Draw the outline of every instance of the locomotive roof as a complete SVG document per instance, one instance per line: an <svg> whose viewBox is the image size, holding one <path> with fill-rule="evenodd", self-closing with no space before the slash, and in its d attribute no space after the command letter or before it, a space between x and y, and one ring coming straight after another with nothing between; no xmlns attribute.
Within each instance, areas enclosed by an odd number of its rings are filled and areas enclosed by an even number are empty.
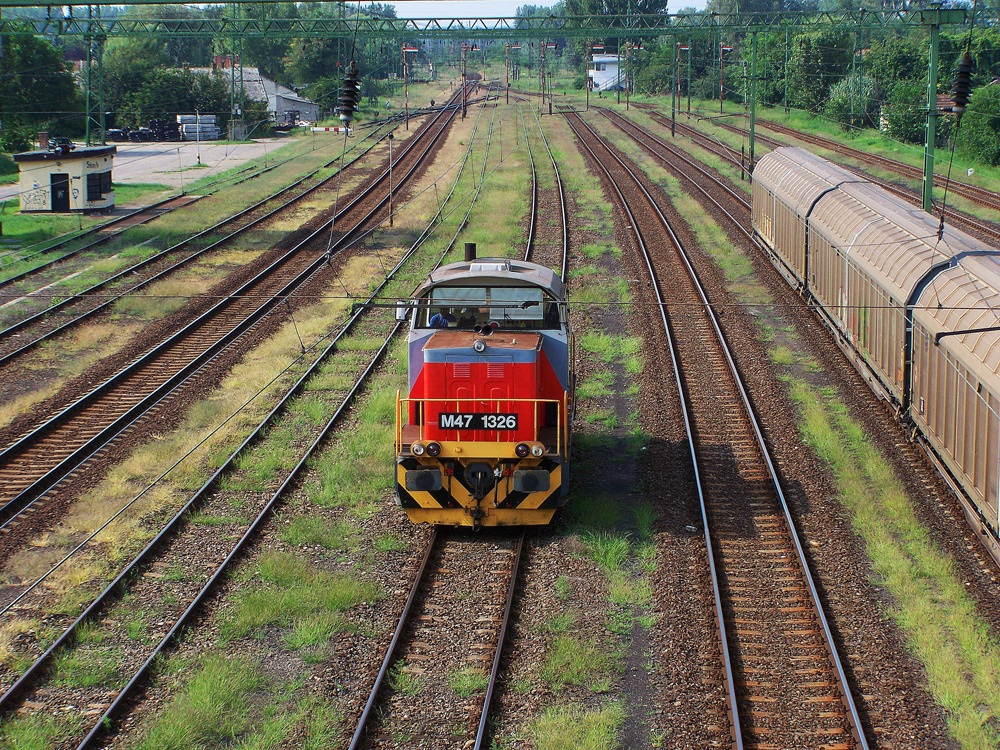
<svg viewBox="0 0 1000 750"><path fill-rule="evenodd" d="M563 282L555 272L546 267L526 261L503 258L480 258L470 262L463 261L442 266L431 273L427 281L418 288L413 296L421 297L434 288L441 286L460 286L472 284L483 284L491 286L529 286L542 288L558 299L564 299L565 287Z"/></svg>

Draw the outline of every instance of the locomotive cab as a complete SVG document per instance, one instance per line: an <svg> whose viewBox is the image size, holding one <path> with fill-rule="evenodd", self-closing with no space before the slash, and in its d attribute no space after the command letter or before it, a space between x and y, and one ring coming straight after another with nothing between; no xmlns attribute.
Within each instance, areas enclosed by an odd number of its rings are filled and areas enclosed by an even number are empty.
<svg viewBox="0 0 1000 750"><path fill-rule="evenodd" d="M567 318L563 283L550 269L530 263L504 259L483 259L450 264L439 269L415 292L409 340L409 394L397 397L397 499L412 521L454 525L520 525L548 523L567 496L572 404L571 356L572 335Z"/></svg>

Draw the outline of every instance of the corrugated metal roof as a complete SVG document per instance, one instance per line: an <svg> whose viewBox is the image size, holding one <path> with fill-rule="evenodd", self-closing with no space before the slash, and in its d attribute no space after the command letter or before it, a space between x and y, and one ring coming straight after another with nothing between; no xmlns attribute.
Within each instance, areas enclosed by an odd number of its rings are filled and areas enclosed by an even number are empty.
<svg viewBox="0 0 1000 750"><path fill-rule="evenodd" d="M937 275L923 291L914 307L914 321L933 335L943 332L994 327L1000 327L1000 259L995 255L971 255L956 259L955 265ZM996 377L1000 371L1000 330L994 330L951 336L941 341L978 379L988 381L995 392L999 389Z"/></svg>
<svg viewBox="0 0 1000 750"><path fill-rule="evenodd" d="M862 178L846 169L819 157L804 149L796 147L783 147L774 150L763 156L754 167L753 180L784 199L797 201L795 207L799 217L804 218L812 205L822 193L842 183L862 180Z"/></svg>

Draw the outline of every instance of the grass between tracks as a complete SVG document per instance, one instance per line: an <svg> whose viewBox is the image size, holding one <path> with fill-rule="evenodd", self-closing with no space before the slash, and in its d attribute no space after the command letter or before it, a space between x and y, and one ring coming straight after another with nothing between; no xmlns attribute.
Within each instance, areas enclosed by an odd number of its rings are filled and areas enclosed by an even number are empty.
<svg viewBox="0 0 1000 750"><path fill-rule="evenodd" d="M357 519L369 516L376 509L374 498L384 497L391 485L391 473L385 471L385 460L393 451L396 390L405 386L405 343L395 345L382 371L370 382L354 411L352 428L340 431L311 463L311 471L302 488L311 511L283 518L279 535L288 545L306 545L298 554L313 559L310 567L351 569L358 564L357 555L400 552L408 546L391 534L382 534L373 541L372 550L354 549L350 540L355 537ZM329 660L333 638L339 630L359 630L349 611L332 618L322 613L318 620L304 619L298 608L309 604L279 590L262 596L252 584L266 556L259 561L245 564L229 597L236 604L219 617L219 659L251 661L258 657L240 655L276 649L308 664ZM274 705L276 714L284 716L286 730L271 743L262 738L253 747L267 747L303 733L310 738L310 747L330 747L343 730L338 706L326 704L302 712L292 700L281 700L271 687L257 693L250 714L258 713L262 704ZM387 291L386 297L406 296L417 281L423 278L447 239L457 228L461 217L455 213L416 265ZM183 721L183 717L173 718L174 706L184 705L199 682L212 680L205 667L196 683L189 678L177 681L178 698L143 731L148 742L162 727ZM455 693L479 690L481 674L454 674ZM323 376L311 385L302 414L313 412L312 390L321 391L328 383ZM305 720L325 721L322 732L314 732ZM316 560L317 545L338 556L322 555ZM362 600L370 601L376 592L368 588ZM248 648L248 638L260 640L260 646ZM436 204L424 200L420 205L430 211ZM343 375L332 375L335 382L343 384ZM353 575L346 576L357 585L364 585ZM409 676L400 672L395 679L404 681ZM339 556L346 547L349 556ZM463 176L471 186L473 178Z"/></svg>
<svg viewBox="0 0 1000 750"><path fill-rule="evenodd" d="M309 664L328 660L339 633L359 631L347 610L378 595L378 588L356 577L354 554L374 554L368 550L357 550L358 522L374 510L373 498L386 488L385 456L392 456L396 390L405 384L404 346L397 345L382 371L366 389L367 395L354 409L356 424L341 433L311 465L314 470L303 484L306 506L282 516L274 529L282 554L265 552L243 565L234 578L227 606L216 624L220 639L215 653L195 658L175 656L160 664L161 680L177 695L164 712L143 730L143 747L208 747L217 744L220 732L241 735L241 747L267 747L307 735L306 747L329 747L339 722L336 706L308 697L301 680L287 680L288 669L269 670L265 652L300 661L302 668L289 671L299 675ZM306 435L328 419L331 410L379 342L362 334L345 340L331 366L327 366L262 442L222 484L222 507L192 517L192 523L224 527L228 516L240 518L247 513L240 495L274 490ZM188 416L202 426L215 426L270 373L256 352L220 390L192 409ZM157 489L172 504L199 484L262 412L262 408L244 418L178 470L172 484ZM118 491L106 484L114 497L126 498L170 459L154 445L139 449L130 468L120 467ZM440 239L419 255L386 292L388 299L406 295L424 277L444 245ZM319 334L308 311L296 312L297 327L284 330L284 363L297 352L299 334L307 341ZM368 256L344 273L354 295L379 278L383 263ZM131 603L125 602L110 615L126 621L129 636L148 640L159 610L126 620ZM384 236L412 239L430 216L425 214L397 220L396 232ZM96 672L97 650L67 665L76 679ZM393 555L407 546L392 534L382 534L374 540L373 551ZM229 667L238 669L237 688L243 675L262 674L245 689L227 690ZM26 736L41 720L5 727L8 738ZM441 237L457 230L460 214L446 220ZM190 436L163 436L171 446L190 444ZM476 677L461 674L459 689L473 689ZM134 544L137 528L123 533L122 547ZM164 577L182 581L188 574L180 569L168 571ZM414 202L415 211L434 209L434 202ZM346 304L337 291L333 318ZM96 502L90 512L92 524L101 518ZM389 266L399 250L382 251ZM216 694L209 689L217 682L225 687Z"/></svg>
<svg viewBox="0 0 1000 750"><path fill-rule="evenodd" d="M611 212L600 187L589 175L564 120L542 118L566 187L572 196L576 222L585 226L593 240L577 250L590 265L576 268L571 264L570 301L581 353L605 366L587 370L578 390L578 421L589 424L574 435L574 475L570 501L560 520L568 552L592 565L585 580L561 576L555 583L553 604L548 607L548 618L533 625L547 647L544 661L528 675L516 678L514 691L527 692L540 682L556 693L556 704L535 708L524 730L531 735L537 748L610 748L616 746L616 737L628 714L618 681L631 641L634 623L649 627L653 621L646 615L649 586L643 561L649 558L648 536L635 542L626 502L609 491L599 489L598 474L627 471L635 452L608 450L609 446L636 445L635 432L620 419L618 402L639 392L629 381L642 370L638 339L604 330L603 323L610 315L608 306L629 302L627 284L613 272L621 252L615 245ZM594 606L582 588L604 587L605 619L598 623L581 615L580 606ZM518 727L505 727L495 741L497 748L515 747L520 736ZM549 161L540 142L535 147L536 165L542 172Z"/></svg>
<svg viewBox="0 0 1000 750"><path fill-rule="evenodd" d="M803 376L823 370L819 363L792 351L787 345L774 345L771 350L771 360L788 371L789 392L801 413L800 430L804 439L830 467L837 480L841 501L851 514L853 527L863 540L874 567L877 583L893 597L885 612L904 632L910 648L926 669L929 690L947 711L949 730L965 750L996 748L1000 735L995 728L1000 720L1000 646L989 634L988 623L979 616L948 556L936 548L928 530L920 524L898 478L859 425L852 419L832 389L816 389ZM729 242L720 240L720 232L706 212L681 193L679 183L657 168L644 164L644 168L663 188L725 274L729 288L742 303L750 306L768 304L770 296L754 277L749 259ZM794 346L793 329L783 325L784 341ZM761 337L769 342L775 332L761 326Z"/></svg>
<svg viewBox="0 0 1000 750"><path fill-rule="evenodd" d="M52 394L96 361L120 350L141 328L143 322L158 320L181 308L194 297L205 292L222 277L251 261L281 238L284 233L270 227L242 235L225 249L202 258L167 278L115 303L109 321L89 325L46 343L26 359L26 366L38 373L30 389L0 407L0 427ZM141 260L208 226L218 218L230 215L272 191L275 183L251 181L249 187L207 197L191 208L166 215L148 224L128 231L126 239L117 240L99 255L89 253L95 260L88 270L51 288L52 303L88 287L113 268ZM288 182L306 170L303 165L289 164L272 173L274 180ZM303 209L295 211L295 226L307 220L312 213ZM15 315L16 305L8 314Z"/></svg>

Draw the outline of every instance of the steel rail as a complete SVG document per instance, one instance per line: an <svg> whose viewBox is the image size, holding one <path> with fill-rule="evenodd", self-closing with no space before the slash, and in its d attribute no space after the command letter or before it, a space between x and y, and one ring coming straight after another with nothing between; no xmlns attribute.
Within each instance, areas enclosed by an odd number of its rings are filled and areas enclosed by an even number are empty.
<svg viewBox="0 0 1000 750"><path fill-rule="evenodd" d="M105 232L109 228L125 222L131 222L117 231L105 234L91 242L67 252L59 257L26 270L18 275L0 280L0 289L23 280L80 253L119 237L130 228L141 225L189 205L222 189L226 180L219 179L216 187L204 194L188 194L181 192L146 206L141 207L124 215L93 226L82 232L71 233L63 238L54 238L55 242L30 254L21 256L5 264L7 267L20 263L25 263L38 256L69 245L84 237ZM233 187L258 177L303 155L298 155L259 169L249 174L238 175L237 179L227 187ZM294 187L336 161L336 158L273 195L271 199ZM157 212L160 207L183 198L189 199L180 205ZM146 212L151 213L148 217L133 221ZM44 244L48 241L44 241L36 244Z"/></svg>
<svg viewBox="0 0 1000 750"><path fill-rule="evenodd" d="M718 584L718 572L708 530L707 506L696 451L692 420L682 381L679 356L666 312L666 304L660 283L634 213L624 195L605 164L589 145L571 119L566 119L577 138L577 142L585 148L595 164L602 170L627 216L647 270L650 276L671 361L687 438L695 487L701 510L706 542L706 551L710 575L713 582L713 594L727 689L728 709L735 750L744 750L736 691L736 685L721 597L721 588ZM583 124L582 119L577 113L576 118Z"/></svg>
<svg viewBox="0 0 1000 750"><path fill-rule="evenodd" d="M341 339L350 332L369 308L362 303L324 350L243 442L147 545L64 632L0 698L0 713L8 711L13 703L32 683L43 675L55 653L61 648L71 643L78 628L90 618L107 606L120 587L134 576L136 571L149 562L155 552L178 531L184 518L199 507L210 491L248 449L258 442L277 417L284 413L292 399L299 394L318 369L336 349ZM443 211L441 207L406 253L389 272L379 285L369 294L368 303L374 301L384 289L429 237ZM344 400L334 419L342 412L383 355L386 347L403 323L396 323L380 351ZM324 435L333 423L332 419L324 429ZM163 640L161 648L166 645L168 639ZM303 460L293 472L301 467Z"/></svg>
<svg viewBox="0 0 1000 750"><path fill-rule="evenodd" d="M531 106L531 110L554 171L560 202L560 212L562 220L562 263L559 277L566 283L567 278L569 251L569 228L568 211L563 183L561 177L560 171L542 127L537 111Z"/></svg>
<svg viewBox="0 0 1000 750"><path fill-rule="evenodd" d="M611 149L605 146L605 150L627 173L644 195L656 214L659 221L668 233L694 285L714 331L719 345L738 390L748 419L752 427L761 456L766 466L789 529L799 560L825 639L825 645L833 663L842 699L847 709L854 736L863 750L869 750L860 715L855 704L844 667L837 650L833 634L828 621L788 504L755 411L711 304L685 249L656 202L629 166ZM603 140L587 123L579 119L595 139L603 144ZM633 223L634 231L639 233L637 225ZM653 278L654 286L659 283Z"/></svg>
<svg viewBox="0 0 1000 750"><path fill-rule="evenodd" d="M994 223L980 219L965 212L947 206L943 208L945 217L953 222L979 232L995 240L1000 240L1000 231ZM867 180L910 203L918 203L918 197L913 190L899 185L891 181L871 175L864 175ZM847 156L869 162L886 159L843 147L855 153L850 154L831 145L815 142L814 144L830 149ZM784 147L789 144L758 134L756 140L772 148ZM745 136L746 130L727 123L714 123L725 129ZM714 149L709 149L741 168L746 168L734 157ZM708 139L706 135L688 125L678 125L702 138ZM657 112L648 111L659 122L665 125L666 118ZM916 178L923 175L908 175L899 170L895 170L891 164L883 163L883 165L905 176ZM977 202L1000 211L1000 195L997 203L984 204L981 200ZM803 134L795 135L801 131L791 131L792 135L813 143ZM956 183L952 183L948 190L961 194L954 189ZM889 158L888 162L896 163Z"/></svg>
<svg viewBox="0 0 1000 750"><path fill-rule="evenodd" d="M480 721L478 727L473 750L481 750L485 739L490 707L499 671L507 631L512 611L522 553L524 548L525 532L522 527L521 533L516 543L509 587L496 648L485 696Z"/></svg>
<svg viewBox="0 0 1000 750"><path fill-rule="evenodd" d="M537 187L537 172L529 140L528 132L524 117L523 110L518 108L525 141L525 145L529 158L531 173L531 194L530 213L527 238L523 260L527 262L531 260L534 248L534 241L537 218L538 190Z"/></svg>
<svg viewBox="0 0 1000 750"><path fill-rule="evenodd" d="M62 461L0 508L0 517L4 522L0 529L38 497L92 456L117 435L194 374L204 364L244 333L306 282L328 259L321 254L275 295L268 299L238 325L195 359ZM335 216L225 299L221 300L193 321L122 370L1 452L0 465L8 465L34 442L65 423L85 407L99 400L102 396L174 344L181 340L273 272L313 240L327 231L336 220L345 216L370 195L381 182L379 178ZM338 253L349 245L358 228L373 217L389 201L387 195L333 245ZM444 130L442 126L393 190L397 191L416 170Z"/></svg>
<svg viewBox="0 0 1000 750"><path fill-rule="evenodd" d="M154 210L165 204L183 197L183 192L138 208L129 212L92 226L88 227L82 231L69 232L46 239L16 250L10 250L0 255L0 268L4 268L18 263L22 263L44 253L48 253L57 248L114 226L137 216L145 211ZM4 263L2 259L26 250L28 254ZM0 284L5 284L10 280L4 279ZM51 241L52 245L45 245Z"/></svg>
<svg viewBox="0 0 1000 750"><path fill-rule="evenodd" d="M693 185L735 224L745 233L749 234L748 230L713 197L686 172L675 165L640 140L640 138L647 139L680 160L717 186L748 211L752 209L749 200L741 193L734 190L680 150L673 147L642 126L616 112L600 107L595 107L596 110L643 147L652 155ZM637 136L629 133L627 127L640 134Z"/></svg>
<svg viewBox="0 0 1000 750"><path fill-rule="evenodd" d="M230 565L255 537L274 507L297 478L319 446L350 405L357 393L377 366L395 335L403 325L399 322L357 382L325 426L322 432L312 443L287 477L192 602L159 643L155 649L116 697L79 745L77 750L84 750L93 746L105 734L124 708L126 702L133 698L149 673L156 659L183 629L218 583L228 571Z"/></svg>
<svg viewBox="0 0 1000 750"><path fill-rule="evenodd" d="M171 265L167 268L119 293L113 293L106 301L12 351L0 357L0 367L40 344L107 309L119 300L169 275L185 265L231 240L284 210L289 206L322 187L339 174L339 170L327 178L240 228ZM298 187L322 169L336 162L336 158L292 184L272 195L206 229L201 231L98 283L0 331L0 341L40 321L55 312L118 282L182 249L189 244L216 231L258 209L278 197ZM384 135L355 157L348 166L352 166L375 147Z"/></svg>
<svg viewBox="0 0 1000 750"><path fill-rule="evenodd" d="M424 578L428 561L438 542L438 527L434 525L402 612L371 691L350 744L347 750L356 750L360 745L365 730L379 696L383 684L394 659L395 653L402 636L403 631L408 623L411 609Z"/></svg>
<svg viewBox="0 0 1000 750"><path fill-rule="evenodd" d="M874 161L904 176L923 179L923 169L885 156L871 154L820 136L802 131L768 120L758 118L757 123L763 127L837 152L867 162ZM949 183L949 191L990 208L1000 210L1000 193L952 179ZM935 187L945 187L946 177L935 174L933 178Z"/></svg>
<svg viewBox="0 0 1000 750"><path fill-rule="evenodd" d="M26 247L0 254L0 259L21 251L36 250L29 255L20 257L5 264L9 266L26 260L95 233L100 232L119 223L126 221L146 211L186 196L192 197L196 200L213 194L226 187L233 187L256 178L305 155L299 154L272 163L261 165L245 165L235 169L234 173L218 177L206 186L210 188L206 193L195 195L182 192L146 206L142 206L126 214L92 226L83 231L72 232L35 243ZM141 224L146 222L138 222L123 229ZM117 232L109 237L119 236L122 232ZM312 175L319 170L314 170L307 177ZM157 215L165 215L168 211ZM333 161L323 166L329 166ZM230 183L231 178L236 179Z"/></svg>
<svg viewBox="0 0 1000 750"><path fill-rule="evenodd" d="M427 546L404 607L369 696L347 750L357 750L380 693L386 676L392 663L401 636L409 617L409 613L423 579L426 566L437 539L437 527L435 526ZM443 259L454 246L460 233L465 226L472 209L475 205L482 188L481 180L464 218L435 267L439 267ZM470 160L475 141L475 135L469 139L469 143L463 163L463 170ZM452 197L458 185L461 175L459 173L446 200L442 204L442 209ZM478 118L474 129L480 127Z"/></svg>

